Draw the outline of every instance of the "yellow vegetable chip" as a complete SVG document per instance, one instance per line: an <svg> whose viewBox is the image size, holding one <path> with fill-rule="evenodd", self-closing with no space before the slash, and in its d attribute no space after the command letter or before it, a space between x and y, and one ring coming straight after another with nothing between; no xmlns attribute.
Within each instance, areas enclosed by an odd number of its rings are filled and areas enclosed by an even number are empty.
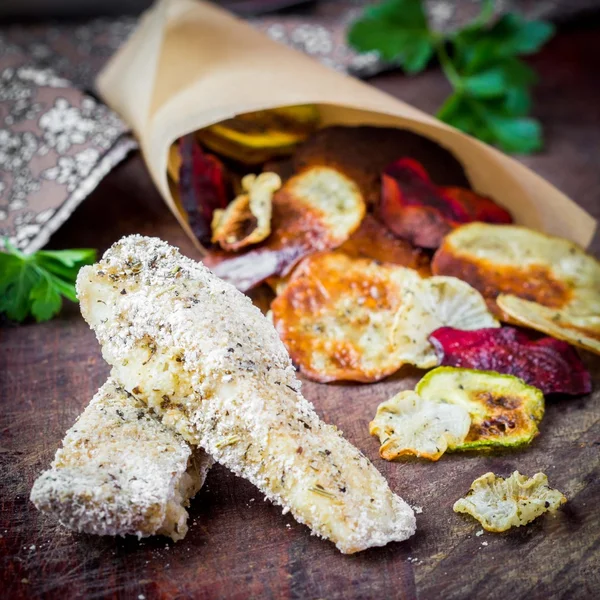
<svg viewBox="0 0 600 600"><path fill-rule="evenodd" d="M473 223L458 228L448 235L437 252L432 263L432 271L436 274L456 276L466 281L481 292L492 310L502 319L527 326L600 354L600 263L577 245L567 240L539 233L524 227Z"/></svg>
<svg viewBox="0 0 600 600"><path fill-rule="evenodd" d="M453 508L455 512L469 514L479 521L485 530L492 532L503 532L514 526L518 527L527 524L546 512L555 512L566 500L565 496L557 490L549 488L547 476L540 472L529 478L516 471L505 480L490 471L475 480L466 496L456 501Z"/></svg>
<svg viewBox="0 0 600 600"><path fill-rule="evenodd" d="M169 175L174 182L177 183L179 182L179 172L181 167L182 161L181 157L177 143L173 143L169 149L167 164L167 170Z"/></svg>
<svg viewBox="0 0 600 600"><path fill-rule="evenodd" d="M317 107L310 105L300 105L246 113L200 130L197 135L202 143L215 152L248 165L257 165L278 156L290 154L294 149L297 143L305 139L317 126L319 118Z"/></svg>
<svg viewBox="0 0 600 600"><path fill-rule="evenodd" d="M460 444L466 437L469 431L471 420L469 413L463 406L426 400L413 391L401 392L385 402L379 405L375 418L370 424L370 434L378 436L381 444L379 456L390 461L407 455L411 455L437 461L448 448Z"/></svg>
<svg viewBox="0 0 600 600"><path fill-rule="evenodd" d="M292 358L305 376L324 383L336 380L376 381L396 371L402 365L390 339L390 332L394 317L401 305L403 288L420 277L415 271L390 264L383 264L367 259L352 259L340 251L315 254L302 261L281 294L272 303L273 321Z"/></svg>

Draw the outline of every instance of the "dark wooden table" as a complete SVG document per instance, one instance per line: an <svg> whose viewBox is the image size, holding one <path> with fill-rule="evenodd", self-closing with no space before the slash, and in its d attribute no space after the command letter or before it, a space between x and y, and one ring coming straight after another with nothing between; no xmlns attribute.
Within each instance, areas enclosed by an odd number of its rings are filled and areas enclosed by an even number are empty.
<svg viewBox="0 0 600 600"><path fill-rule="evenodd" d="M72 304L55 320L42 325L4 326L0 331L0 552L1 558L0 597L7 598L379 598L600 598L600 390L585 398L549 402L539 438L526 451L489 455L449 455L436 464L416 462L390 464L378 458L378 442L368 435L368 423L378 403L396 391L413 386L420 373L409 370L377 386L305 384L305 393L325 420L339 425L350 440L366 453L389 480L391 486L411 504L423 507L416 535L407 542L348 556L340 555L331 544L309 536L307 529L266 502L255 488L217 465L191 508L191 530L185 540L175 545L162 539L116 539L74 534L37 512L27 499L34 478L50 461L63 435L109 373L94 337ZM535 109L547 129L547 151L522 161L567 193L598 218L600 214L600 67L598 47L600 27L597 21L563 31L534 62L542 75ZM195 257L194 250L154 190L139 156L133 156L107 178L50 242L54 248L92 246L103 250L122 235L135 232L160 236ZM453 514L451 506L476 477L489 470L506 476L515 468L528 475L542 470L569 499L558 515L503 534L474 535L481 529L473 519ZM449 90L441 75L434 70L410 80L396 73L378 77L372 83L424 109L434 111ZM600 359L585 354L584 359L594 374L596 389L600 384ZM600 244L597 236L592 249L598 254Z"/></svg>

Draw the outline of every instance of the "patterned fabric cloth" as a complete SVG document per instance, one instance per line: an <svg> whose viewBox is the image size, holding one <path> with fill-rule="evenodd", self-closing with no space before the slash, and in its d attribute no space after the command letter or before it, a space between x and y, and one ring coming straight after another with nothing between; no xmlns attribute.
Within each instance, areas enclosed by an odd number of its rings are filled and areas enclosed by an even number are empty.
<svg viewBox="0 0 600 600"><path fill-rule="evenodd" d="M14 245L29 253L42 247L50 236L99 182L137 144L127 134L127 127L108 109L82 90L92 90L95 77L107 60L131 34L137 21L134 17L99 19L84 23L73 23L30 25L12 25L0 27L0 239L6 235ZM250 23L274 39L311 55L332 68L362 76L373 74L391 66L381 63L376 54L356 55L345 43L345 33L349 25L369 2L365 0L329 0L277 14L251 18ZM565 14L589 7L591 0L498 0L495 7L498 11L517 8L530 16L547 17ZM434 27L445 29L467 21L479 11L479 0L429 0L426 5Z"/></svg>
<svg viewBox="0 0 600 600"><path fill-rule="evenodd" d="M28 253L41 248L55 231L99 182L137 144L126 134L127 128L113 112L76 88L67 80L56 76L51 70L28 67L28 61L13 54L13 66L5 66L0 72L0 236L9 238L12 244Z"/></svg>

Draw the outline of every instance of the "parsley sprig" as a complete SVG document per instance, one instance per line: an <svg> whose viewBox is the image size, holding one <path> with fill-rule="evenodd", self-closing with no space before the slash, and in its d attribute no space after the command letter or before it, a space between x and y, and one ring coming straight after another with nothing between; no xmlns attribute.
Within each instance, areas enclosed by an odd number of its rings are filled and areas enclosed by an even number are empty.
<svg viewBox="0 0 600 600"><path fill-rule="evenodd" d="M92 249L79 249L56 251L39 251L30 255L25 255L5 240L6 251L0 251L0 313L5 313L11 319L22 323L30 314L39 322L49 320L60 311L63 296L76 303L75 280L80 267L95 262L96 251Z"/></svg>
<svg viewBox="0 0 600 600"><path fill-rule="evenodd" d="M518 57L535 53L553 36L554 28L550 23L526 19L516 13L508 13L495 20L492 1L483 2L481 13L475 20L461 29L446 34L430 29L422 0L386 0L381 4L367 7L362 17L351 26L348 35L349 44L360 52L377 51L384 60L396 63L410 74L420 73L436 56L454 91L447 99L437 113L438 118L486 142L494 144L508 152L531 153L542 148L542 128L538 121L528 116L531 106L531 88L537 79L534 71Z"/></svg>

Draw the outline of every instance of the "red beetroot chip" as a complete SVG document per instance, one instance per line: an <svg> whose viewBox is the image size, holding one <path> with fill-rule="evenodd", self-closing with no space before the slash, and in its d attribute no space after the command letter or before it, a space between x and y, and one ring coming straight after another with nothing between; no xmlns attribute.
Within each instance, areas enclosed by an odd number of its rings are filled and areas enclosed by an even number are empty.
<svg viewBox="0 0 600 600"><path fill-rule="evenodd" d="M455 187L439 187L434 184L421 164L411 158L402 158L389 165L382 174L382 187L379 211L384 224L397 236L408 240L417 246L425 248L437 248L446 234L457 226L474 221L481 221L499 224L512 223L511 214L488 198L465 188Z"/></svg>
<svg viewBox="0 0 600 600"><path fill-rule="evenodd" d="M550 337L534 339L524 332L511 327L493 328L465 331L443 326L431 334L429 340L436 349L441 365L493 371L516 376L524 380L527 384L537 387L545 394L581 395L592 391L591 377L574 348L567 343Z"/></svg>
<svg viewBox="0 0 600 600"><path fill-rule="evenodd" d="M212 237L211 224L214 210L225 208L228 203L227 195L226 174L223 165L215 156L203 151L192 135L188 135L181 138L179 142L179 149L182 160L179 175L179 190L181 202L187 214L190 226L194 234L204 246L210 246Z"/></svg>

